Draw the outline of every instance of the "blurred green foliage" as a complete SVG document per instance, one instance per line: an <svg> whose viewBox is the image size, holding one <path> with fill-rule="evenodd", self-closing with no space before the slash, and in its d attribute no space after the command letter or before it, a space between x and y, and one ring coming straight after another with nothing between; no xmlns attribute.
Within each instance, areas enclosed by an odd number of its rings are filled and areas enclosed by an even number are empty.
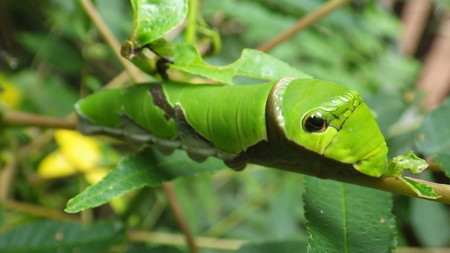
<svg viewBox="0 0 450 253"><path fill-rule="evenodd" d="M383 8L375 0L363 0L343 7L274 49L271 54L315 78L333 81L352 87L360 91L377 116L377 120L389 143L391 157L412 149L423 114L419 109L420 95L414 87L421 65L418 60L403 56L398 49L398 39L401 24L395 14ZM22 1L5 0L0 3L0 85L11 84L21 90L22 100L15 109L49 116L64 117L70 114L77 98L107 83L122 71L122 67L78 2L62 0ZM285 252L305 248L307 237L302 203L303 175L289 173L252 166L239 173L223 170L213 175L206 174L174 181L177 197L195 235L247 240L253 243L236 252L272 252L273 248ZM206 59L211 64L224 65L236 60L244 48L254 48L287 28L300 17L319 7L324 0L203 0L200 7L203 22L221 33L222 47L219 53ZM56 148L49 131L30 129L2 129L0 133L0 163L4 169L20 154L13 180L10 184L10 198L51 209L63 210L68 200L88 184L78 176L53 180L44 180L37 177L36 170L41 159ZM93 246L82 252L101 252L108 248L114 252L186 252L185 248L138 243L124 239L118 245L116 239L125 237L123 228L178 233L179 229L161 190L145 188L125 195L126 208L120 212L107 205L86 213L96 219L114 219L105 225L94 223L90 229L96 233L103 231L112 239L105 245L104 239L93 239ZM439 204L395 196L394 210L397 217L399 246L449 247L450 238L449 219L449 207ZM19 245L27 252L34 244L24 244L23 234L32 233L47 239L53 235L44 233L40 219L30 214L0 205L0 241L10 241L8 245L0 243L0 252L17 252L15 246ZM96 0L95 6L119 41L125 41L130 33L132 14L129 2L121 0ZM51 232L56 227L79 232L79 225L54 221L45 224ZM446 125L444 117L423 129ZM439 10L450 7L446 1L438 1ZM199 34L198 42L208 41L207 35ZM438 173L437 179L445 183L449 180ZM201 252L228 252L220 250L207 249ZM180 42L184 39L181 33L174 41ZM290 243L263 243L280 240ZM423 174L432 178L431 172ZM71 234L76 241L77 234ZM53 247L54 252L61 249Z"/></svg>

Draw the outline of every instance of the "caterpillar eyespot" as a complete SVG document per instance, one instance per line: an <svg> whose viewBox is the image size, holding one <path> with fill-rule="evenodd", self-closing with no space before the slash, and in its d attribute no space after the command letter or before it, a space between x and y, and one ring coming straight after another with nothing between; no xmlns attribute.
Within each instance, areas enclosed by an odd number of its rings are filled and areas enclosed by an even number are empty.
<svg viewBox="0 0 450 253"><path fill-rule="evenodd" d="M319 111L315 113L312 113L307 115L304 117L302 125L303 125L303 129L308 133L313 133L322 132L326 130L328 126L328 124L326 120L322 118L322 116Z"/></svg>

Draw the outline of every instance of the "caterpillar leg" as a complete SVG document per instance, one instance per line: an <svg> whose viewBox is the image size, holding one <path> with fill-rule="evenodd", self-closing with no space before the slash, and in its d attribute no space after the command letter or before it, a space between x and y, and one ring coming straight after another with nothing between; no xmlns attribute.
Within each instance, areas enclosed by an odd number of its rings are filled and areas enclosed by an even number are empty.
<svg viewBox="0 0 450 253"><path fill-rule="evenodd" d="M234 159L236 160L224 160L225 165L231 168L236 171L240 171L244 169L247 165L247 161L242 160L238 160Z"/></svg>
<svg viewBox="0 0 450 253"><path fill-rule="evenodd" d="M166 155L172 154L174 150L177 149L181 148L181 141L177 139L173 140L168 140L159 138L155 138L152 143L152 145L162 153Z"/></svg>

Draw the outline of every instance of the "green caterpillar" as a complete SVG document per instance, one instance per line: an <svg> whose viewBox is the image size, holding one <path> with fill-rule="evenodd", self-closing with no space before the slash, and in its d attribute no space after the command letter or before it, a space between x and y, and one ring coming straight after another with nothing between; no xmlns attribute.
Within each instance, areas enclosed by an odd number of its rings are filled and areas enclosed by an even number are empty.
<svg viewBox="0 0 450 253"><path fill-rule="evenodd" d="M275 167L292 164L298 164L308 170L344 165L349 165L361 173L375 177L381 177L387 173L387 148L384 138L371 114L370 110L356 91L334 83L311 79L283 78L277 82L252 85L228 86L230 85L192 84L173 82L134 85L130 87L106 90L95 93L79 101L75 107L80 119L80 131L86 134L102 133L112 135L134 143L151 144L163 152L169 153L175 149L184 149L191 158L199 162L210 156L221 158L230 168L241 169L249 162Z"/></svg>

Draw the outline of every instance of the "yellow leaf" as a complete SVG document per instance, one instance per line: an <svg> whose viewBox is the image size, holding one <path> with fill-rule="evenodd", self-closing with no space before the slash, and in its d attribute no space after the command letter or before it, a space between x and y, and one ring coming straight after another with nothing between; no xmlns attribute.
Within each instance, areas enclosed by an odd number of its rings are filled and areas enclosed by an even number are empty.
<svg viewBox="0 0 450 253"><path fill-rule="evenodd" d="M39 165L37 173L43 178L53 178L64 177L76 174L79 171L71 164L69 162L61 151L57 150L47 156L43 159Z"/></svg>
<svg viewBox="0 0 450 253"><path fill-rule="evenodd" d="M122 214L126 211L128 206L126 200L124 196L120 196L120 197L113 198L109 203L113 210L118 214Z"/></svg>
<svg viewBox="0 0 450 253"><path fill-rule="evenodd" d="M109 171L109 169L105 167L97 167L97 168L90 170L84 174L85 178L88 183L93 184L97 183L103 179Z"/></svg>
<svg viewBox="0 0 450 253"><path fill-rule="evenodd" d="M66 157L70 163L83 172L87 172L93 170L96 166L101 160L102 156L100 148L100 142L90 137L84 136L79 133L75 131L69 130L56 130L55 133L55 138L62 152Z"/></svg>
<svg viewBox="0 0 450 253"><path fill-rule="evenodd" d="M0 76L0 104L4 105L8 108L16 108L21 104L22 100L22 94L20 90L13 84L7 81L4 77Z"/></svg>

